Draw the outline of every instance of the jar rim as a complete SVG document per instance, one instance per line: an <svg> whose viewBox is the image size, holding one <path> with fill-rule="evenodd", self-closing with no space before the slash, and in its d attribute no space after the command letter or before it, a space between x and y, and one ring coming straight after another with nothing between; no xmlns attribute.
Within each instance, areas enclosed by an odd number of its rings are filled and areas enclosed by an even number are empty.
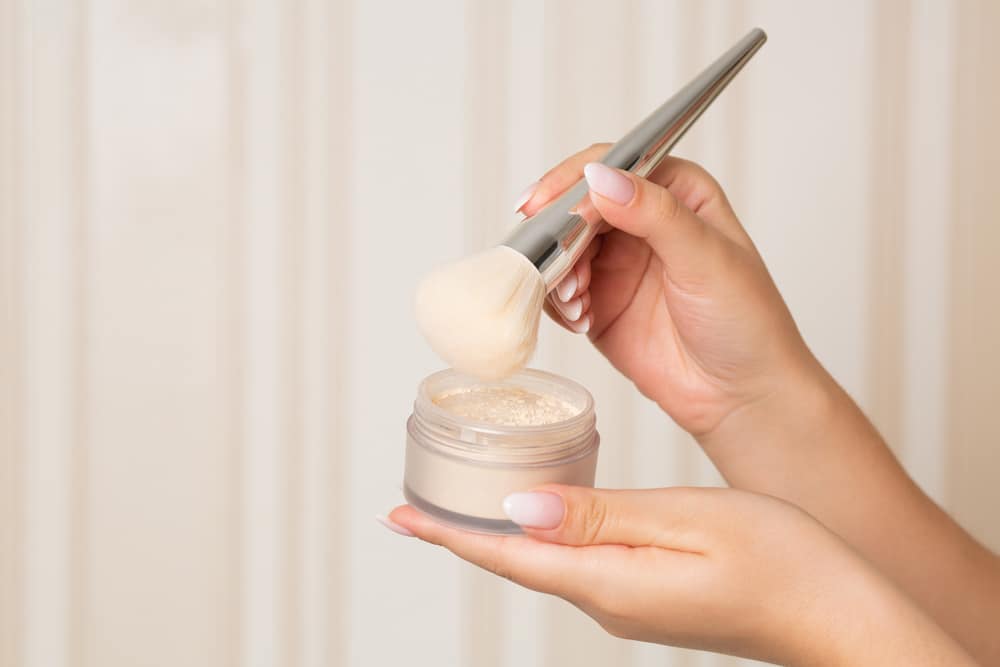
<svg viewBox="0 0 1000 667"><path fill-rule="evenodd" d="M461 458L483 462L541 464L572 459L589 451L598 444L593 396L582 385L562 376L534 369L525 369L503 380L484 382L449 368L429 375L419 385L409 429L422 445ZM433 399L452 388L463 387L509 386L532 391L549 389L551 394L572 402L579 410L572 417L548 424L512 426L471 419L454 413L436 404Z"/></svg>
<svg viewBox="0 0 1000 667"><path fill-rule="evenodd" d="M555 432L568 429L578 424L582 425L591 418L594 410L594 399L587 389L573 380L548 372L535 369L524 369L503 380L493 381L481 381L452 369L443 369L426 377L419 385L415 407L419 404L421 411L438 417L444 421L457 422L479 431L509 434L537 434ZM503 425L469 418L454 414L435 403L430 388L434 382L447 378L469 379L471 386L490 386L512 384L520 376L548 382L583 396L584 404L580 411L566 419L546 424L521 426L513 425Z"/></svg>

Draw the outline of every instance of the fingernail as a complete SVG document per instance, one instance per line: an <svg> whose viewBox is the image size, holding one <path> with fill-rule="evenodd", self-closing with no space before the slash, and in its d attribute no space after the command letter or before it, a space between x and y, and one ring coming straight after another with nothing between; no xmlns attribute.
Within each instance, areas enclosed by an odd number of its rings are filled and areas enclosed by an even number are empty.
<svg viewBox="0 0 1000 667"><path fill-rule="evenodd" d="M508 495L503 501L502 505L504 511L513 522L521 526L546 529L555 528L561 523L565 510L562 498L556 494L545 492L521 492Z"/></svg>
<svg viewBox="0 0 1000 667"><path fill-rule="evenodd" d="M588 313L587 315L577 321L571 321L567 323L571 330L579 334L584 334L589 331L591 324L591 315Z"/></svg>
<svg viewBox="0 0 1000 667"><path fill-rule="evenodd" d="M600 163L588 163L584 168L584 174L591 191L622 205L627 204L632 198L634 194L634 186L631 180L619 171Z"/></svg>
<svg viewBox="0 0 1000 667"><path fill-rule="evenodd" d="M581 299L577 298L567 303L556 303L557 307L568 323L576 322L581 317L583 310L583 304Z"/></svg>
<svg viewBox="0 0 1000 667"><path fill-rule="evenodd" d="M541 181L536 181L531 184L520 194L515 203L515 213L519 212L531 198L539 186Z"/></svg>
<svg viewBox="0 0 1000 667"><path fill-rule="evenodd" d="M406 537L415 537L415 534L406 528L394 522L386 516L382 515L376 515L375 519L385 527L393 532Z"/></svg>
<svg viewBox="0 0 1000 667"><path fill-rule="evenodd" d="M578 283L578 280L575 271L571 271L559 284L556 289L557 295L560 301L564 302L568 302L575 294Z"/></svg>

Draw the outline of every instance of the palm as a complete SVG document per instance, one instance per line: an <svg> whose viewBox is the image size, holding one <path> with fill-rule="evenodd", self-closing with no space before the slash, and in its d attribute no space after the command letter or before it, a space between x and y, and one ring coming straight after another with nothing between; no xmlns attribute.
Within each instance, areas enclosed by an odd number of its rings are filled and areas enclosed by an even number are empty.
<svg viewBox="0 0 1000 667"><path fill-rule="evenodd" d="M655 400L684 428L694 434L707 431L735 406L739 398L721 387L733 386L729 374L734 356L741 356L742 345L733 345L740 337L727 335L725 322L715 318L713 299L693 299L681 292L666 278L661 262L644 241L614 229L604 236L600 252L592 263L591 310L594 316L593 340L596 347L647 396ZM743 362L736 367L754 366Z"/></svg>

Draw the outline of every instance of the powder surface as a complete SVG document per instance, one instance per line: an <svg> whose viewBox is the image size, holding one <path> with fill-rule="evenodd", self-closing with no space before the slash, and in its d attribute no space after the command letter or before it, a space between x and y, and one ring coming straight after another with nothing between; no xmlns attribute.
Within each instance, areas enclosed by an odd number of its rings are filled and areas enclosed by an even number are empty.
<svg viewBox="0 0 1000 667"><path fill-rule="evenodd" d="M416 318L419 328L436 353L445 361L459 371L486 380L501 379L521 370L529 361L535 349L540 316L545 295L544 283L539 272L527 258L509 247L498 246L448 265L442 266L427 275L417 288L415 303Z"/></svg>
<svg viewBox="0 0 1000 667"><path fill-rule="evenodd" d="M433 398L435 404L451 413L474 421L503 426L537 426L550 424L566 420L578 414L579 410L568 402L554 396L532 392L520 388L499 386L483 386L460 389L444 393Z"/></svg>

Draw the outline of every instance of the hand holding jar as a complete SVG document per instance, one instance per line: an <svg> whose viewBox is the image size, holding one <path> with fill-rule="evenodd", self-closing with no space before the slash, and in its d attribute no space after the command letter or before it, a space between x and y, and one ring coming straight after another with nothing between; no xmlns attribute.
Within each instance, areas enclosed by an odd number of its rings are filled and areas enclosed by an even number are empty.
<svg viewBox="0 0 1000 667"><path fill-rule="evenodd" d="M509 516L524 528L525 535L487 535L444 526L409 506L394 509L389 518L399 531L442 546L473 563L531 589L563 597L592 617L611 634L625 638L721 652L789 665L859 664L958 665L973 664L960 648L852 550L804 512L778 499L727 489L676 488L632 491L615 491L552 485L509 496L504 503Z"/></svg>
<svg viewBox="0 0 1000 667"><path fill-rule="evenodd" d="M595 348L696 439L730 486L780 498L802 508L847 542L979 660L990 665L1000 661L1000 639L987 619L1000 618L1000 559L967 533L913 483L869 419L808 349L759 252L715 179L698 165L670 156L646 179L594 163L608 147L600 143L578 153L548 172L523 199L520 209L530 216L583 175L589 184L590 200L584 212L603 229L561 286L549 295L547 309L551 317L573 331L586 331ZM852 257L844 257L845 272L850 270ZM854 193L835 193L830 198L851 197Z"/></svg>

